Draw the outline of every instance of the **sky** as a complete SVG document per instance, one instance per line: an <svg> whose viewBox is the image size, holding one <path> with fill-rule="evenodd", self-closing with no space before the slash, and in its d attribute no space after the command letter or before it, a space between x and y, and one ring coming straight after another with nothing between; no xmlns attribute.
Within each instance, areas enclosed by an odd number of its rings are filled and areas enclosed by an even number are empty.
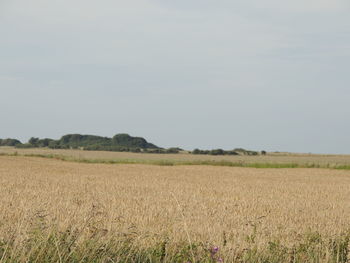
<svg viewBox="0 0 350 263"><path fill-rule="evenodd" d="M208 149L218 148L231 149L238 147L255 150L325 153L350 153L350 1L344 0L126 0L0 0L0 138L16 138L26 142L31 136L57 138L69 133L92 134L111 137L117 133L128 133L134 136L140 136L157 145L164 147L176 146L191 150L195 148Z"/></svg>

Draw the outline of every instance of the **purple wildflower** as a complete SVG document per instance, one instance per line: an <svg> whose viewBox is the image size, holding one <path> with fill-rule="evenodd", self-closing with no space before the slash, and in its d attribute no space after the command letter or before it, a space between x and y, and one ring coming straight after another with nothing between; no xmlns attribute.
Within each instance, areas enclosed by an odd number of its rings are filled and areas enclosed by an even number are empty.
<svg viewBox="0 0 350 263"><path fill-rule="evenodd" d="M216 246L210 249L210 251L211 255L215 255L219 250L219 247Z"/></svg>

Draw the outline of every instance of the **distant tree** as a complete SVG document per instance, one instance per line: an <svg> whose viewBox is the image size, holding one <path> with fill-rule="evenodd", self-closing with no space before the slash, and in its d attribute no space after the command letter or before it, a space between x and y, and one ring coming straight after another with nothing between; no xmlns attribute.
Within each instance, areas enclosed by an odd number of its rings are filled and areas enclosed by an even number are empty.
<svg viewBox="0 0 350 263"><path fill-rule="evenodd" d="M200 150L196 148L196 150L195 148L192 152L192 154L201 154L201 151Z"/></svg>
<svg viewBox="0 0 350 263"><path fill-rule="evenodd" d="M19 148L33 148L37 146L34 146L28 143L24 143L26 144L18 144L14 147Z"/></svg>
<svg viewBox="0 0 350 263"><path fill-rule="evenodd" d="M28 142L30 144L33 146L36 146L34 147L38 146L39 138L31 137Z"/></svg>
<svg viewBox="0 0 350 263"><path fill-rule="evenodd" d="M16 146L22 144L19 140L15 139L11 139L9 138L7 139L1 139L0 144L0 146Z"/></svg>
<svg viewBox="0 0 350 263"><path fill-rule="evenodd" d="M130 151L136 153L140 153L141 151L141 149L139 148L134 148L130 149Z"/></svg>
<svg viewBox="0 0 350 263"><path fill-rule="evenodd" d="M220 149L215 149L210 151L210 155L224 155L224 150Z"/></svg>
<svg viewBox="0 0 350 263"><path fill-rule="evenodd" d="M225 151L225 154L230 155L238 155L240 154L233 150L231 151Z"/></svg>
<svg viewBox="0 0 350 263"><path fill-rule="evenodd" d="M174 154L176 154L180 152L179 148L169 148L165 150L165 153Z"/></svg>
<svg viewBox="0 0 350 263"><path fill-rule="evenodd" d="M40 147L48 147L51 141L55 141L54 140L47 138L43 139L41 139L37 142L37 146Z"/></svg>
<svg viewBox="0 0 350 263"><path fill-rule="evenodd" d="M239 152L246 152L246 150L242 148L235 148L234 151Z"/></svg>
<svg viewBox="0 0 350 263"><path fill-rule="evenodd" d="M261 153L261 155L266 155L268 153L266 151L262 150Z"/></svg>
<svg viewBox="0 0 350 263"><path fill-rule="evenodd" d="M160 148L152 144L147 142L144 138L140 137L133 137L128 134L116 134L112 139L112 141L113 145L117 145L122 146L133 148L141 148L145 149L149 148L151 149L155 149Z"/></svg>
<svg viewBox="0 0 350 263"><path fill-rule="evenodd" d="M59 141L52 140L54 141L50 141L48 145L49 148L54 149L59 149L60 147L59 143L57 142Z"/></svg>

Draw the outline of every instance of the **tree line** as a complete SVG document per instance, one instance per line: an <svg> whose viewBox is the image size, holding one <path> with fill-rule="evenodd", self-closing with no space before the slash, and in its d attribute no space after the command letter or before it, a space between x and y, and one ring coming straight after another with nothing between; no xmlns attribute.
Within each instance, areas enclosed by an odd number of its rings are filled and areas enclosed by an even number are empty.
<svg viewBox="0 0 350 263"><path fill-rule="evenodd" d="M93 135L69 134L62 136L60 139L56 140L48 138L41 139L37 137L33 137L28 140L28 142L24 143L16 139L0 139L0 146L9 146L19 148L40 148L63 149L77 149L91 151L105 151L126 152L164 154L176 154L184 151L183 149L176 147L165 149L148 142L148 141L141 137L134 137L124 133L122 134L117 134L111 138ZM260 154L265 155L265 151L260 152L247 150L241 148L237 148L233 150L214 149L212 150L205 150L195 149L189 152L190 154L199 155L256 155Z"/></svg>
<svg viewBox="0 0 350 263"><path fill-rule="evenodd" d="M247 155L252 156L259 155L259 152L256 151L246 150L242 148L237 148L233 150L214 149L212 150L205 150L195 149L190 153L197 155ZM261 151L260 154L262 155L266 155L266 151Z"/></svg>

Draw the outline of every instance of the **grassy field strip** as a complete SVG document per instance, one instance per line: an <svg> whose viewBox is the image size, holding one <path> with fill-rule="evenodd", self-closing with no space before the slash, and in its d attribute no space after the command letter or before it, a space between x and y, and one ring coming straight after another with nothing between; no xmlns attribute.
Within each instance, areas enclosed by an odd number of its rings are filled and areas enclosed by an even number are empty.
<svg viewBox="0 0 350 263"><path fill-rule="evenodd" d="M191 160L187 161L183 160L162 160L140 159L97 159L77 158L72 156L68 156L55 154L20 154L16 152L14 153L0 153L0 156L14 156L35 157L53 159L64 161L84 163L90 163L113 164L143 164L152 165L167 166L190 165L203 165L212 166L235 167L258 168L263 168L267 169L272 168L320 168L332 169L345 170L350 170L350 165L334 164L327 164L305 163L259 163L261 162L253 163L249 163L241 161L240 162L236 162L224 160L219 161L209 160Z"/></svg>

